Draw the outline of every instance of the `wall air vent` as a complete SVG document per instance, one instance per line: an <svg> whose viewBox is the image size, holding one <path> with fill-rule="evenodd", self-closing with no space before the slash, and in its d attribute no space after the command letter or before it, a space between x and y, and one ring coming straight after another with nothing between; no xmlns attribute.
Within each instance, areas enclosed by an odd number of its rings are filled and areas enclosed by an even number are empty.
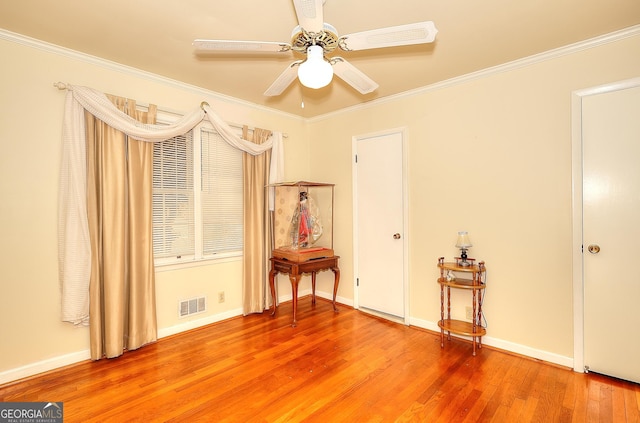
<svg viewBox="0 0 640 423"><path fill-rule="evenodd" d="M196 298L185 300L179 302L179 317L184 317L195 314L205 312L206 310L206 297L199 297Z"/></svg>

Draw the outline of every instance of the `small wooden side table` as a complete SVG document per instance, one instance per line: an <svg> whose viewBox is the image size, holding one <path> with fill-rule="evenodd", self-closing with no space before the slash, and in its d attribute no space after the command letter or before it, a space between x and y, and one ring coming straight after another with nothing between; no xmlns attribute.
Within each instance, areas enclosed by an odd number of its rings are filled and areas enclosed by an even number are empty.
<svg viewBox="0 0 640 423"><path fill-rule="evenodd" d="M447 339L451 340L451 333L472 337L472 354L476 357L476 348L482 348L482 337L486 335L486 328L482 326L482 298L483 292L486 288L486 269L484 260L475 265L471 258L472 265L462 266L460 260L456 258L456 262L444 263L444 257L439 257L438 262L438 267L440 271L440 276L437 281L441 289L440 303L441 309L441 318L437 325L441 328L441 347L444 348L445 331L447 334ZM472 291L472 307L471 322L451 319L451 288ZM448 271L462 273L462 277L447 278ZM445 301L446 303L446 314L445 311Z"/></svg>
<svg viewBox="0 0 640 423"><path fill-rule="evenodd" d="M288 274L292 289L293 318L292 327L296 327L297 323L296 315L297 311L298 287L302 274L311 274L312 282L312 304L315 304L316 300L315 290L316 286L316 273L320 271L327 270L334 271L333 308L335 313L339 311L336 305L336 298L340 276L340 271L338 265L339 256L332 256L332 257L312 259L304 262L296 262L284 259L276 258L271 258L271 269L269 273L269 282L273 305L271 315L275 315L276 310L275 277L278 273Z"/></svg>

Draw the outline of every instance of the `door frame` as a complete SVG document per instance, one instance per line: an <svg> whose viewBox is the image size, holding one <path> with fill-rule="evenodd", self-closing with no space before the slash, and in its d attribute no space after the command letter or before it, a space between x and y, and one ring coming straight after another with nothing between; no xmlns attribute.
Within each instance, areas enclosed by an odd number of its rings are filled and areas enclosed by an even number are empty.
<svg viewBox="0 0 640 423"><path fill-rule="evenodd" d="M573 303L574 341L573 367L574 371L584 373L584 305L583 242L583 190L583 161L582 122L582 99L588 96L611 92L640 86L640 77L573 91L571 102L572 116L572 255L573 285Z"/></svg>
<svg viewBox="0 0 640 423"><path fill-rule="evenodd" d="M359 310L359 294L357 281L359 273L358 253L359 249L358 240L359 231L357 218L358 214L358 195L357 188L358 178L356 162L357 148L358 141L364 139L389 135L394 134L400 134L402 141L402 180L403 202L402 206L403 224L403 234L402 238L403 252L403 281L404 303L404 314L403 318L395 318L381 313L380 316L394 321L398 321L406 325L410 324L409 266L408 257L409 234L408 227L408 186L407 182L408 168L408 143L406 127L400 127L369 133L352 136L352 187L353 193L352 197L353 209L352 221L353 235L353 279L354 301L354 308Z"/></svg>

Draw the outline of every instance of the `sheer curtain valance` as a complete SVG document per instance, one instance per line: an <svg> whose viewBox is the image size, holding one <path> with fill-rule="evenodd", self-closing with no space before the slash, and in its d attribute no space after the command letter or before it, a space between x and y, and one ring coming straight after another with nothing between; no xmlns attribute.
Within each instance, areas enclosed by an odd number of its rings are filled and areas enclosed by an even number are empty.
<svg viewBox="0 0 640 423"><path fill-rule="evenodd" d="M84 114L85 110L119 131L134 139L146 142L158 142L186 133L206 118L225 141L234 147L252 155L259 155L266 151L272 150L271 175L281 174L283 156L282 151L282 134L276 131L268 140L261 144L250 142L235 135L234 130L226 123L205 103L173 124L165 125L145 124L134 119L116 108L104 93L83 86L65 85L68 90L66 98L63 126L63 146L59 190L58 236L59 275L62 291L62 320L76 324L88 325L89 311L89 283L91 268L91 252L87 213L87 196L86 139ZM279 182L271 179L269 183Z"/></svg>

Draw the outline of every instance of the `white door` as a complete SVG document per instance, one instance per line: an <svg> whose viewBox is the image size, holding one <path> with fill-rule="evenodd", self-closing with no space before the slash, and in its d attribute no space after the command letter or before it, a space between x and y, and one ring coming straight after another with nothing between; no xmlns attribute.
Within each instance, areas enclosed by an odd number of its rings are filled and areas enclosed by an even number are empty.
<svg viewBox="0 0 640 423"><path fill-rule="evenodd" d="M584 277L584 364L588 370L640 383L640 337L637 332L640 327L640 268L637 250L640 239L640 86L584 97L582 101L583 183L583 251Z"/></svg>
<svg viewBox="0 0 640 423"><path fill-rule="evenodd" d="M354 176L355 212L355 231L357 298L357 306L398 317L405 318L405 288L404 253L405 245L404 222L403 148L403 132L394 132L385 134L356 138L355 145L356 160Z"/></svg>

